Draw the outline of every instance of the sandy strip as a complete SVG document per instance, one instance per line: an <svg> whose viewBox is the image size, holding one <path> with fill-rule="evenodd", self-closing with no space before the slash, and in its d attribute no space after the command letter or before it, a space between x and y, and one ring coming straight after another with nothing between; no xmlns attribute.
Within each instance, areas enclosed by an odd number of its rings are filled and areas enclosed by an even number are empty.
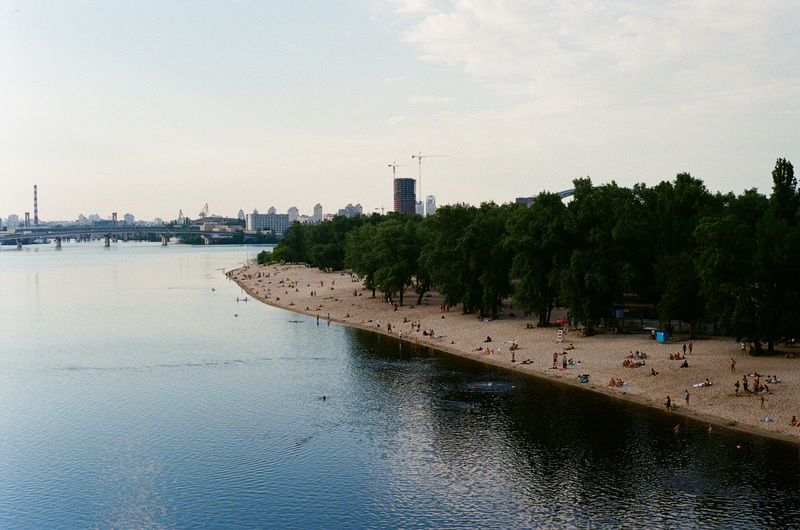
<svg viewBox="0 0 800 530"><path fill-rule="evenodd" d="M251 297L273 306L393 336L522 373L555 380L665 410L667 395L672 399L672 415L677 425L683 415L719 426L737 429L797 443L800 429L789 424L793 415L800 417L800 348L786 348L784 353L797 351L798 358L785 358L783 354L769 357L752 357L741 353L741 345L730 339L717 337L692 341L692 352L688 353L688 337L672 335L670 343L662 344L643 334L620 335L602 334L586 338L571 332L566 342L558 342L559 327L536 328L533 317L509 316L513 309L508 309L504 317L493 321L481 321L474 315L464 315L457 309L445 310L437 292L427 296L421 305L415 305L417 296L410 290L404 297L404 305L397 307L371 295L356 278L345 272L326 273L303 265L260 266L253 264L227 273ZM767 384L769 391L757 393L734 392L734 383L746 375L751 389L757 372L763 385L768 376L777 376L781 383ZM669 360L669 354L682 354L685 344L688 367L681 367L683 360ZM633 362L645 363L637 367L622 366L630 352L634 352ZM608 386L612 378L621 379L626 384L616 387ZM566 350L568 366L563 370L563 353L570 343L575 349ZM588 383L580 382L578 374L589 374ZM634 357L636 351L647 354L645 360ZM730 359L735 360L735 374L731 372ZM553 368L553 354L557 354L557 368ZM695 386L709 379L711 386ZM686 390L690 393L688 406L685 399ZM514 340L519 347L510 351ZM555 313L553 320L566 315Z"/></svg>

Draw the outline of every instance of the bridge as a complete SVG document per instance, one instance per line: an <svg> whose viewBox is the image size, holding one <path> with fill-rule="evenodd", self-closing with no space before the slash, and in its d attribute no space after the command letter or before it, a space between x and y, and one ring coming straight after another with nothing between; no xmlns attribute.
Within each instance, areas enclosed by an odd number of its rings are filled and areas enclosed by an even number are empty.
<svg viewBox="0 0 800 530"><path fill-rule="evenodd" d="M235 234L227 232L206 231L192 228L180 227L175 228L165 227L132 227L128 226L112 227L19 227L13 232L0 232L0 243L5 244L13 240L19 249L24 242L30 242L39 239L47 240L52 239L56 242L56 248L60 248L62 240L74 239L79 240L87 240L103 238L106 247L110 246L110 242L119 238L127 239L132 235L155 235L160 236L162 245L166 246L171 236L179 236L196 235L202 237L205 243L210 244L212 239L231 238Z"/></svg>

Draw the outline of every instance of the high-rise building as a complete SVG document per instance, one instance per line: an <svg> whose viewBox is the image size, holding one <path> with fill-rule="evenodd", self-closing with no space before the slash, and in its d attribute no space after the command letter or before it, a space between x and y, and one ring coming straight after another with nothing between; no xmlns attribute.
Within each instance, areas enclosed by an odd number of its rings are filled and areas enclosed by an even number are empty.
<svg viewBox="0 0 800 530"><path fill-rule="evenodd" d="M434 195L428 195L426 198L426 203L425 208L426 210L425 215L434 215L436 208L436 201Z"/></svg>
<svg viewBox="0 0 800 530"><path fill-rule="evenodd" d="M288 220L290 224L298 220L299 214L299 209L296 207L290 207L288 210Z"/></svg>
<svg viewBox="0 0 800 530"><path fill-rule="evenodd" d="M363 207L359 204L353 206L352 204L348 204L345 208L339 210L337 216L352 217L363 214Z"/></svg>
<svg viewBox="0 0 800 530"><path fill-rule="evenodd" d="M323 210L321 204L317 204L314 208L313 215L313 223L321 223L323 219Z"/></svg>
<svg viewBox="0 0 800 530"><path fill-rule="evenodd" d="M276 210L274 206L273 206L268 209L268 214L276 214Z"/></svg>
<svg viewBox="0 0 800 530"><path fill-rule="evenodd" d="M398 178L394 180L394 211L400 213L414 215L416 212L415 179L407 178Z"/></svg>
<svg viewBox="0 0 800 530"><path fill-rule="evenodd" d="M274 232L278 235L284 234L290 226L288 214L283 214L269 213L267 214L250 214L246 215L246 231L269 230Z"/></svg>
<svg viewBox="0 0 800 530"><path fill-rule="evenodd" d="M424 203L421 201L416 201L415 208L415 212L417 215L424 216L425 214L424 207Z"/></svg>

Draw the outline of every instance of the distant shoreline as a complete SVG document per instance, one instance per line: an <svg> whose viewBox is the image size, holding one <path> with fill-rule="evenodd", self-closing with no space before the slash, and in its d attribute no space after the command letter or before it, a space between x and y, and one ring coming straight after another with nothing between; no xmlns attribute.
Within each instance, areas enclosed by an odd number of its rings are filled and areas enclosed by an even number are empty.
<svg viewBox="0 0 800 530"><path fill-rule="evenodd" d="M415 306L417 295L409 291L404 298L405 305L396 307L371 295L356 278L342 271L328 273L301 265L280 265L260 266L254 264L228 271L227 276L234 281L252 298L272 306L299 314L332 321L352 327L383 334L524 375L561 383L666 411L664 403L668 394L673 404L671 415L676 425L686 418L714 426L798 444L798 427L789 426L789 419L800 414L800 359L742 356L738 343L724 337L693 340L693 353L685 355L690 367L680 369L680 362L667 359L670 353L680 353L689 341L676 338L670 344L659 344L643 334L618 336L570 337L563 343L556 342L558 327L535 328L535 319L510 316L493 321L479 321L475 315L462 315L459 310L445 311L439 293L431 293L419 307ZM782 383L770 385L770 392L748 395L734 393L733 382L750 373L778 376ZM647 353L643 366L631 368L621 366L630 351ZM572 342L574 349L566 350L567 358L581 363L562 368L564 348ZM628 383L620 388L607 386L612 376ZM589 382L581 383L577 374L589 374ZM736 375L730 372L730 358L736 361ZM707 378L713 384L709 387L695 387ZM552 369L554 353L558 353L558 369ZM684 392L690 392L690 404L686 407ZM474 350L487 347L493 349L490 354ZM411 327L411 322L420 322L419 330ZM426 334L429 329L434 329L435 339ZM519 346L512 354L512 340ZM660 375L648 376L652 368Z"/></svg>

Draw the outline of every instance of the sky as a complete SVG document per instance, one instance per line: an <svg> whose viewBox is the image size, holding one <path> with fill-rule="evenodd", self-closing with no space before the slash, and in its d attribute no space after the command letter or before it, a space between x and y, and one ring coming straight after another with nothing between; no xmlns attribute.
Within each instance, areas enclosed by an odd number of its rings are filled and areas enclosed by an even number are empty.
<svg viewBox="0 0 800 530"><path fill-rule="evenodd" d="M362 205L365 213L392 209L392 163L398 177L422 178L422 195L435 194L437 204L509 202L518 197L571 189L573 179L589 176L594 184L655 185L688 171L711 191L738 194L752 187L769 196L772 185L771 172L778 157L800 165L800 2L789 0L750 2L643 0L470 0L72 1L0 0L0 216L33 214L33 186L37 184L40 220L76 220L79 214L132 214L138 219L196 217L207 202L211 213L235 217L240 209L285 212L294 205L310 216L316 203L332 214L349 203Z"/></svg>

